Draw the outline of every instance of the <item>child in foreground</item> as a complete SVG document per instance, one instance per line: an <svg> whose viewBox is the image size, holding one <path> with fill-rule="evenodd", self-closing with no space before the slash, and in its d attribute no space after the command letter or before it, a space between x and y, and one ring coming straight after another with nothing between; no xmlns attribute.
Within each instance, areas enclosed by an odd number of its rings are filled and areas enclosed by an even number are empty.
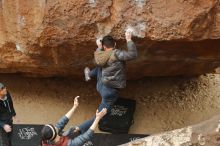
<svg viewBox="0 0 220 146"><path fill-rule="evenodd" d="M44 126L41 132L42 136L42 145L45 146L81 146L88 141L92 139L94 132L94 131L98 124L100 120L107 112L107 108L103 108L100 112L96 111L96 114L95 119L93 123L88 130L83 133L79 133L78 127L73 127L64 132L63 131L64 128L67 123L72 116L79 104L78 100L79 96L76 96L74 100L74 104L72 108L54 125L50 124Z"/></svg>

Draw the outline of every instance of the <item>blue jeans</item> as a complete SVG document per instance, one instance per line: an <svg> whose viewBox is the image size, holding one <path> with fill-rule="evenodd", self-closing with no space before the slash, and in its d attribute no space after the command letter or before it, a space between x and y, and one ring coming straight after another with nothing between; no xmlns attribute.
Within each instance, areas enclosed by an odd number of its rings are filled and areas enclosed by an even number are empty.
<svg viewBox="0 0 220 146"><path fill-rule="evenodd" d="M101 68L99 67L97 67L91 71L89 75L91 77L96 77L97 79L97 90L100 94L102 98L102 100L98 108L98 111L100 111L104 108L107 108L107 112L110 112L112 107L116 101L118 97L118 89L112 88L103 84L101 81ZM88 130L94 121L95 120L95 116L92 117L92 118L86 121L79 126L81 133L83 133ZM104 121L106 118L106 116L104 116L101 121Z"/></svg>

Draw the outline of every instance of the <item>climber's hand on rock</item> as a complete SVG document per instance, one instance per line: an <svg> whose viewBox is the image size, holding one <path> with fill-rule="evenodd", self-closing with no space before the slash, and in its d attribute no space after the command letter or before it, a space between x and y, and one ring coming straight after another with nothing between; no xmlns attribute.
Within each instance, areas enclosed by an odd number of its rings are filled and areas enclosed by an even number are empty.
<svg viewBox="0 0 220 146"><path fill-rule="evenodd" d="M126 30L125 35L126 41L128 41L126 42L131 41L132 35L132 31L130 30Z"/></svg>
<svg viewBox="0 0 220 146"><path fill-rule="evenodd" d="M98 38L96 41L96 43L99 49L103 48L102 47L102 41L101 43L102 39L103 38Z"/></svg>

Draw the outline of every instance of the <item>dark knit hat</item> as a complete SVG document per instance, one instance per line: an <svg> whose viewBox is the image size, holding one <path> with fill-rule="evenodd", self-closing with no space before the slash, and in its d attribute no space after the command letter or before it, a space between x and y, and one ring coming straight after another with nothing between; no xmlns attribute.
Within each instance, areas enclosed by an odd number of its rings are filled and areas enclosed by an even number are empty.
<svg viewBox="0 0 220 146"><path fill-rule="evenodd" d="M41 131L42 140L45 141L49 141L47 140L52 141L56 138L57 135L57 132L55 128L52 124L47 124L49 125L45 125Z"/></svg>

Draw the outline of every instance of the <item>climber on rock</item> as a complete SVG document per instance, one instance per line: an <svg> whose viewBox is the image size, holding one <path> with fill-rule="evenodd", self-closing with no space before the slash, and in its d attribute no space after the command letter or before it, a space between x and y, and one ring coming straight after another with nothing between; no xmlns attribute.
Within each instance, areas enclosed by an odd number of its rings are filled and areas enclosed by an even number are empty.
<svg viewBox="0 0 220 146"><path fill-rule="evenodd" d="M102 109L99 113L97 109L96 116L96 117L89 129L83 133L83 132L80 133L80 135L76 129L78 127L73 127L68 130L64 132L63 130L65 126L68 122L72 116L79 104L78 100L79 96L76 96L74 100L74 104L72 108L54 125L50 124L44 126L41 132L42 142L42 146L81 146L87 142L88 141L92 139L94 132L95 128L97 127L98 123L103 116L107 113L107 109Z"/></svg>
<svg viewBox="0 0 220 146"><path fill-rule="evenodd" d="M116 101L119 95L119 90L126 87L126 61L128 61L137 58L137 50L135 45L133 41L132 40L132 32L130 31L126 31L125 36L127 43L127 50L121 50L116 48L116 43L112 36L106 36L101 39L97 39L96 43L98 47L94 54L94 58L96 65L94 69L90 71L90 70L87 66L84 71L86 80L87 81L94 77L97 79L97 83L96 87L102 98L102 100L98 108L100 112L103 108L107 108L107 112L109 112L113 105ZM81 132L85 132L90 126L93 122L95 118L96 117L92 117L91 119L85 122L78 127ZM104 121L106 116L101 120Z"/></svg>

